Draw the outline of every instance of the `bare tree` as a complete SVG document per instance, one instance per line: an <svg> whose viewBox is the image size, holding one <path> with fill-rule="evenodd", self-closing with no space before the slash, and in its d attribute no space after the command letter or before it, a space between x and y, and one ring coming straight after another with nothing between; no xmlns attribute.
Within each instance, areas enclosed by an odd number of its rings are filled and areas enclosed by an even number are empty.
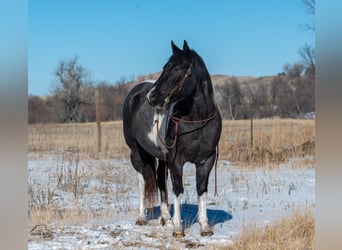
<svg viewBox="0 0 342 250"><path fill-rule="evenodd" d="M297 63L289 64L290 63L285 64L283 68L286 74L289 78L293 78L300 77L304 69L304 65L300 63L296 62Z"/></svg>
<svg viewBox="0 0 342 250"><path fill-rule="evenodd" d="M303 5L305 9L308 14L308 15L313 16L315 15L315 0L302 0ZM304 30L315 31L315 24L313 19L310 23L305 24L303 28Z"/></svg>
<svg viewBox="0 0 342 250"><path fill-rule="evenodd" d="M281 117L286 118L290 117L293 118L303 117L305 113L314 111L314 82L311 77L307 75L303 76L301 74L304 68L302 64L298 63L291 64L293 65L288 64L284 66L285 74L279 75L273 79L271 86L271 101L273 113Z"/></svg>
<svg viewBox="0 0 342 250"><path fill-rule="evenodd" d="M307 73L309 73L313 75L315 75L315 56L314 47L307 44L301 48L299 52L301 59L301 63L305 66Z"/></svg>
<svg viewBox="0 0 342 250"><path fill-rule="evenodd" d="M315 15L315 0L302 0L303 3L305 8L306 8L307 12L311 15Z"/></svg>
<svg viewBox="0 0 342 250"><path fill-rule="evenodd" d="M34 96L30 95L28 98L28 123L32 124L37 123L39 123L56 122L54 114L51 110L50 106L51 102L49 97L44 97Z"/></svg>
<svg viewBox="0 0 342 250"><path fill-rule="evenodd" d="M267 88L265 84L260 84L256 89L252 95L251 101L253 102L249 103L253 105L253 110L254 118L260 118L271 117L272 115L272 111L271 100L268 89Z"/></svg>
<svg viewBox="0 0 342 250"><path fill-rule="evenodd" d="M75 57L69 60L61 60L58 65L54 73L57 81L53 87L52 92L54 103L54 107L60 122L79 122L82 120L81 105L90 104L89 96L89 92L91 85L90 81L88 78L88 74L83 67L77 63L78 58Z"/></svg>
<svg viewBox="0 0 342 250"><path fill-rule="evenodd" d="M305 66L306 70L306 73L310 73L311 77L315 75L315 55L314 46L313 46L306 44L299 50L299 52L301 59L301 63ZM315 0L302 0L303 5L308 15L311 17L315 16ZM315 31L315 26L314 19L312 19L311 22L304 25L303 30Z"/></svg>
<svg viewBox="0 0 342 250"><path fill-rule="evenodd" d="M122 109L124 100L129 91L129 87L126 83L126 78L122 78L113 85L112 85L104 81L100 82L97 87L99 91L100 95L101 109L101 120L106 121L117 120L122 119Z"/></svg>
<svg viewBox="0 0 342 250"><path fill-rule="evenodd" d="M232 79L227 81L224 85L220 87L221 95L223 99L222 101L225 109L227 110L228 115L231 120L235 120L236 119L238 115L237 113L240 105L241 105L242 93L240 86L236 78L232 78Z"/></svg>

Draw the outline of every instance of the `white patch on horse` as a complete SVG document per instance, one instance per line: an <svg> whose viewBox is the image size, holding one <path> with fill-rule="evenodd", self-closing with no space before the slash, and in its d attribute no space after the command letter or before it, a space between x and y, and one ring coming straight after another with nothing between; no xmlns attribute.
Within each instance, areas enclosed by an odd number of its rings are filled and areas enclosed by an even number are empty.
<svg viewBox="0 0 342 250"><path fill-rule="evenodd" d="M157 146L161 148L163 152L167 151L165 144L165 140L169 122L170 118L167 114L172 114L175 103L171 103L168 109L169 110L167 110L160 108L155 109L152 126L150 131L147 136L152 143Z"/></svg>

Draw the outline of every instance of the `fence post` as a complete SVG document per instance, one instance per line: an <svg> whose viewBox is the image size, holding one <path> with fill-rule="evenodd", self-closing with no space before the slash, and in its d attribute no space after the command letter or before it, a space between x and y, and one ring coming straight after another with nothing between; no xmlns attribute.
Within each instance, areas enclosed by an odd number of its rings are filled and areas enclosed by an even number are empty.
<svg viewBox="0 0 342 250"><path fill-rule="evenodd" d="M101 151L102 139L101 132L101 128L100 105L100 99L99 90L96 90L95 93L95 99L96 115L97 133L97 152L100 153Z"/></svg>
<svg viewBox="0 0 342 250"><path fill-rule="evenodd" d="M250 145L252 151L253 148L253 103L251 100L250 105Z"/></svg>

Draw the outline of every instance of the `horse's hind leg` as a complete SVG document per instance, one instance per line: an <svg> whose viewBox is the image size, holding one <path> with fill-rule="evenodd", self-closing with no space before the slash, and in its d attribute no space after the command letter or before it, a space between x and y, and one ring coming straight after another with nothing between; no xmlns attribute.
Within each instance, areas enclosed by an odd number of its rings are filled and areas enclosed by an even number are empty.
<svg viewBox="0 0 342 250"><path fill-rule="evenodd" d="M131 149L131 161L135 169L137 170L139 179L140 198L139 215L136 221L136 225L146 225L147 223L145 213L146 204L145 202L147 197L152 204L154 196L157 192L156 182L155 163L156 162L155 158L150 155L143 149L138 145L134 145Z"/></svg>
<svg viewBox="0 0 342 250"><path fill-rule="evenodd" d="M167 185L168 171L165 162L159 160L157 172L157 179L158 187L160 191L161 204L160 207L161 212L160 223L161 225L165 225L166 223L170 218L170 214L168 208L168 196Z"/></svg>
<svg viewBox="0 0 342 250"><path fill-rule="evenodd" d="M196 165L196 179L198 198L198 218L201 228L201 233L200 231L201 236L208 236L213 235L213 231L211 227L209 226L208 222L206 204L206 199L208 183L210 172L214 164L216 156L217 155L213 154L203 163L202 162Z"/></svg>
<svg viewBox="0 0 342 250"><path fill-rule="evenodd" d="M139 184L140 196L139 215L136 221L136 225L141 225L139 226L146 225L147 223L145 213L145 198L146 200L145 194L145 190L144 192L145 186L145 181L142 174L140 173L138 173Z"/></svg>

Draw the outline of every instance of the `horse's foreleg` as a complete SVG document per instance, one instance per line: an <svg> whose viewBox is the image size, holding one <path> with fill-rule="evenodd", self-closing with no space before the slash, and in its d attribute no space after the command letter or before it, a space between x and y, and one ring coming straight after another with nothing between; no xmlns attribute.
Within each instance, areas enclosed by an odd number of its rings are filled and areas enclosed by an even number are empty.
<svg viewBox="0 0 342 250"><path fill-rule="evenodd" d="M184 233L181 222L181 212L180 207L182 195L182 193L181 193L177 196L178 195L174 194L174 210L173 221L174 227L173 236L177 238L184 237Z"/></svg>
<svg viewBox="0 0 342 250"><path fill-rule="evenodd" d="M136 225L146 225L147 223L145 213L145 182L144 178L142 174L138 173L139 184L140 194L140 200L139 211L139 215L136 221Z"/></svg>
<svg viewBox="0 0 342 250"><path fill-rule="evenodd" d="M158 187L160 191L161 204L160 207L161 212L160 223L161 225L165 225L170 218L171 217L168 208L168 196L167 185L168 171L165 165L165 161L159 161L157 172L158 182Z"/></svg>
<svg viewBox="0 0 342 250"><path fill-rule="evenodd" d="M215 159L216 155L214 154L206 160L203 164L198 164L196 170L196 181L197 185L198 201L198 220L200 224L201 228L201 233L200 231L201 236L208 236L213 235L213 231L211 227L209 226L208 222L206 204L206 200L208 183L210 172L213 166Z"/></svg>
<svg viewBox="0 0 342 250"><path fill-rule="evenodd" d="M206 197L207 193L205 191L198 199L199 204L198 207L198 218L201 228L201 233L200 231L201 236L208 236L213 235L213 231L211 227L209 226L208 221L206 207Z"/></svg>
<svg viewBox="0 0 342 250"><path fill-rule="evenodd" d="M174 166L170 169L173 187L174 197L174 213L173 218L174 230L173 234L175 238L183 237L184 233L181 222L181 207L180 209L182 195L184 191L182 177L182 166L180 165L178 166Z"/></svg>

